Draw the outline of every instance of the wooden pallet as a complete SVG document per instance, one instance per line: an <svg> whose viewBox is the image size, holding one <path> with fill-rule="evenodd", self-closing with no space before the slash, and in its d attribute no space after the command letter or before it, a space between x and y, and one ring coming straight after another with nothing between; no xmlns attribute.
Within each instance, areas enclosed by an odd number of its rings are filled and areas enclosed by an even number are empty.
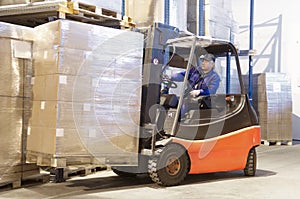
<svg viewBox="0 0 300 199"><path fill-rule="evenodd" d="M26 184L26 185L33 182L40 182L44 183L49 182L50 176L49 174L41 173L40 172L40 168L34 164L26 164L24 165L20 165L12 166L9 170L9 172L5 172L7 173L1 175L0 178L0 187L1 189L6 188L18 188Z"/></svg>
<svg viewBox="0 0 300 199"><path fill-rule="evenodd" d="M73 10L76 12L73 14L79 14L81 13L87 16L89 16L89 15L93 17L99 17L99 16L112 18L120 20L122 19L122 15L119 13L115 11L108 9L100 7L97 6L84 3L79 2L73 4Z"/></svg>
<svg viewBox="0 0 300 199"><path fill-rule="evenodd" d="M121 29L134 29L136 26L136 24L131 17L127 16L123 16L123 18L121 22L120 21L120 25Z"/></svg>
<svg viewBox="0 0 300 199"><path fill-rule="evenodd" d="M53 182L57 183L66 181L68 179L73 178L71 177L86 176L95 173L99 171L105 170L108 168L104 165L93 165L87 164L85 165L71 165L64 168L50 168L49 170L51 175L50 176L50 181Z"/></svg>
<svg viewBox="0 0 300 199"><path fill-rule="evenodd" d="M0 21L31 27L34 27L54 20L61 19L66 19L92 24L100 25L104 26L113 27L120 23L122 16L118 13L104 8L100 8L92 5L82 4L80 3L76 6L75 2L62 3L56 2L47 1L43 2L38 2L29 4L25 4L6 6L0 6Z"/></svg>
<svg viewBox="0 0 300 199"><path fill-rule="evenodd" d="M261 140L261 144L266 145L264 146L269 146L274 145L279 146L283 145L292 146L292 141L290 140L283 140L285 141L281 140L276 141L274 140Z"/></svg>
<svg viewBox="0 0 300 199"><path fill-rule="evenodd" d="M84 176L89 175L95 173L99 171L106 170L106 166L102 165L71 165L73 166L68 166L64 171L65 174L64 175L65 178L69 178L75 176Z"/></svg>
<svg viewBox="0 0 300 199"><path fill-rule="evenodd" d="M88 155L79 155L59 156L55 155L36 152L28 150L27 149L26 158L27 162L34 163L39 166L49 167L60 168L65 168L70 165L79 165L88 164L95 165L99 164L98 160L92 156L87 154Z"/></svg>
<svg viewBox="0 0 300 199"><path fill-rule="evenodd" d="M40 153L27 150L26 158L27 162L34 163L39 166L44 170L50 172L50 181L55 182L63 182L72 177L73 176L83 176L91 174L96 172L102 170L106 169L106 165L100 164L98 160L92 156L88 155L66 156L56 156L49 154Z"/></svg>

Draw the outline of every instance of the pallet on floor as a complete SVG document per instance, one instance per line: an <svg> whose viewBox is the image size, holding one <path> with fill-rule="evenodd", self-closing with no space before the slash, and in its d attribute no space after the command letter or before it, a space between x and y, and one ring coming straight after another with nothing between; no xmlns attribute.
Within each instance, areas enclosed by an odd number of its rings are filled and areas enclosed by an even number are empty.
<svg viewBox="0 0 300 199"><path fill-rule="evenodd" d="M72 176L81 176L91 174L101 170L107 169L105 165L99 163L97 159L90 155L80 155L60 156L56 156L48 154L40 153L27 150L26 159L29 162L34 163L42 168L46 171L49 171L51 175L50 181L55 182L62 182L71 177Z"/></svg>
<svg viewBox="0 0 300 199"><path fill-rule="evenodd" d="M99 161L94 157L88 154L84 155L66 155L61 156L50 154L48 154L27 150L26 157L27 162L32 163L34 163L39 166L44 167L65 168L70 165L95 165L99 164Z"/></svg>
<svg viewBox="0 0 300 199"><path fill-rule="evenodd" d="M285 141L281 140L276 141L274 140L261 140L261 144L266 145L264 146L269 146L274 145L279 146L283 145L292 146L292 140L283 140Z"/></svg>
<svg viewBox="0 0 300 199"><path fill-rule="evenodd" d="M73 176L84 176L89 175L95 173L99 171L106 170L106 166L102 165L71 165L73 166L69 166L64 170L65 172L65 177L68 178L69 178Z"/></svg>
<svg viewBox="0 0 300 199"><path fill-rule="evenodd" d="M50 168L50 181L53 182L58 183L63 182L73 177L87 176L88 175L93 174L100 171L106 170L108 168L104 165L95 165L87 164L85 165L70 165L64 168Z"/></svg>
<svg viewBox="0 0 300 199"><path fill-rule="evenodd" d="M8 169L7 168L7 172L1 174L0 179L0 187L1 189L6 188L19 188L25 185L32 184L38 182L44 183L49 182L50 178L50 175L46 173L40 173L40 168L34 164L25 164L23 165L19 165L13 166ZM4 168L0 168L1 169L3 169Z"/></svg>

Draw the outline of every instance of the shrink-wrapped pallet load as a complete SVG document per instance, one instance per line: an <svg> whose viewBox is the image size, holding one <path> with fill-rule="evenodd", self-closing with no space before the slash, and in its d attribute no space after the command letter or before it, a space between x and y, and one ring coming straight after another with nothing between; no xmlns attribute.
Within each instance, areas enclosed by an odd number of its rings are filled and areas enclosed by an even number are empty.
<svg viewBox="0 0 300 199"><path fill-rule="evenodd" d="M32 43L30 40L31 32L31 28L13 25L5 23L0 23L0 57L1 55L0 64L0 132L1 139L0 148L0 184L11 183L15 183L19 184L21 179L25 174L21 171L25 171L25 153L26 137L29 118L31 114L31 86L30 82L32 73L32 54L31 56Z"/></svg>
<svg viewBox="0 0 300 199"><path fill-rule="evenodd" d="M130 16L136 24L137 27L141 28L148 27L152 25L156 22L162 23L166 23L165 20L167 20L165 16L169 16L168 19L169 20L168 24L177 28L182 31L187 31L187 12L188 0L170 0L167 5L164 0L144 0L140 1L132 0L128 0L125 2L126 6L125 15Z"/></svg>
<svg viewBox="0 0 300 199"><path fill-rule="evenodd" d="M261 124L261 138L265 143L274 142L279 144L284 143L292 144L292 104L291 83L289 77L284 73L260 73L253 75L253 105L258 115L260 126ZM247 82L249 77L246 77Z"/></svg>
<svg viewBox="0 0 300 199"><path fill-rule="evenodd" d="M33 109L27 143L28 157L33 160L35 155L41 165L56 166L64 166L71 164L73 160L79 161L81 156L84 161L97 157L97 161L112 161L114 155L125 157L114 160L118 163L129 162L135 164L137 160L138 141L139 119L141 99L141 80L143 44L143 35L139 33L64 20L60 20L36 27L33 52L34 60L35 76L33 80ZM47 157L51 159L50 163L46 161ZM106 158L101 157L112 157L112 159Z"/></svg>
<svg viewBox="0 0 300 199"><path fill-rule="evenodd" d="M201 1L195 0L188 0L188 9L187 16L188 30L196 34L210 36L216 38L228 40L235 44L238 44L238 39L239 29L238 24L233 15L232 2L231 0L207 0L203 1L204 5L203 12L203 16L199 15L199 7ZM202 24L201 28L199 30L199 24Z"/></svg>

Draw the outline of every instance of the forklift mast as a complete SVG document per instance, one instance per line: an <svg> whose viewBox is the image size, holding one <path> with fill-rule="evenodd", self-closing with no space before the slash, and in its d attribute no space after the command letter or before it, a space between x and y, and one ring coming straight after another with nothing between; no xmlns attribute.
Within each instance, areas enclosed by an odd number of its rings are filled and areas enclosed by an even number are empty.
<svg viewBox="0 0 300 199"><path fill-rule="evenodd" d="M178 28L164 24L160 23L156 23L148 29L145 33L144 55L143 66L143 78L142 93L141 120L141 127L148 123L153 123L154 118L150 116L152 116L151 111L151 107L152 107L159 103L160 99L161 81L161 76L162 70L166 63L166 58L168 58L168 54L165 50L167 40L179 37L179 32Z"/></svg>

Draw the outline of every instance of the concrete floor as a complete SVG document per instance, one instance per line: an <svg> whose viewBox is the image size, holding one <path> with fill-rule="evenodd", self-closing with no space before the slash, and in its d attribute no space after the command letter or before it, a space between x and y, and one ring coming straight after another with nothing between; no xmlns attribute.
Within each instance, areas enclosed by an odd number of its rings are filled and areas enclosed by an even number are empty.
<svg viewBox="0 0 300 199"><path fill-rule="evenodd" d="M111 171L103 171L84 177L75 177L63 183L52 183L33 185L17 189L9 190L0 190L0 198L9 198L13 199L20 198L24 199L28 198L33 199L63 199L67 198L82 199L91 199L95 198L108 199L142 199L157 198L162 199L166 198L203 199L223 198L234 199L248 198L250 199L271 198L269 199L283 198L296 199L300 198L300 144L290 146L261 146L257 148L258 156L258 168L256 177L245 177L242 171L226 172L209 174L193 175L188 176L182 185L171 187L161 187L153 183L146 177L141 176L137 178L122 178L117 176Z"/></svg>

